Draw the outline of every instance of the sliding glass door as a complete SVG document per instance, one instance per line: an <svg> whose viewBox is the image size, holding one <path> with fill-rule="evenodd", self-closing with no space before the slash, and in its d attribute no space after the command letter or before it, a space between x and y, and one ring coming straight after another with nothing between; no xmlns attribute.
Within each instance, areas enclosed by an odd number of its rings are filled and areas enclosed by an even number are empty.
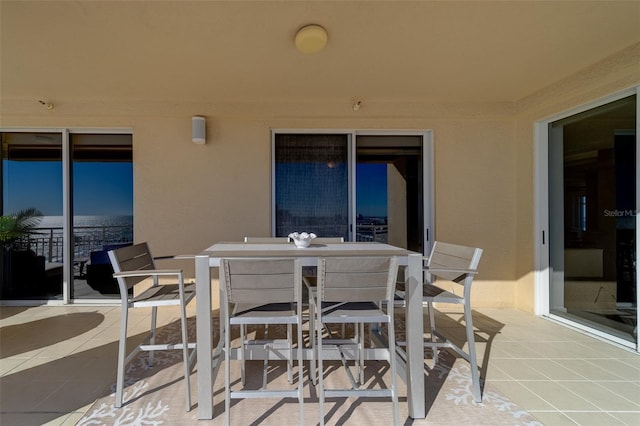
<svg viewBox="0 0 640 426"><path fill-rule="evenodd" d="M72 133L70 136L72 157L73 265L73 286L72 298L85 299L119 298L119 289L112 275L113 271L106 252L110 249L131 244L133 240L133 183L132 138L130 134L120 134Z"/></svg>
<svg viewBox="0 0 640 426"><path fill-rule="evenodd" d="M637 259L638 229L637 224L638 194L637 97L633 95L548 123L549 271L549 313L633 347L637 346L637 314L638 296Z"/></svg>
<svg viewBox="0 0 640 426"><path fill-rule="evenodd" d="M273 186L273 236L285 236L292 232L313 232L322 237L344 237L345 241L370 241L383 242L421 252L428 251L433 220L432 210L431 147L430 133L414 134L394 134L390 132L311 132L273 131Z"/></svg>
<svg viewBox="0 0 640 426"><path fill-rule="evenodd" d="M423 137L419 135L356 135L356 240L382 242L420 252L424 252L424 221L423 208L424 204Z"/></svg>
<svg viewBox="0 0 640 426"><path fill-rule="evenodd" d="M0 261L1 282L0 298L6 300L13 299L34 300L61 298L62 293L64 253L62 246L62 226L55 219L63 215L63 134L51 132L33 132L13 133L1 132L2 142L2 186L1 209L2 216L1 231L2 257ZM27 228L31 228L31 232L19 232Z"/></svg>
<svg viewBox="0 0 640 426"><path fill-rule="evenodd" d="M108 249L133 243L133 186L132 135L127 132L94 132L65 130L46 132L2 132L2 197L0 231L2 247L2 284L0 298L4 300L61 300L67 303L73 299L94 300L114 299L120 297L107 256ZM31 230L18 235L9 235L9 231L23 212L37 212L37 217L27 218Z"/></svg>

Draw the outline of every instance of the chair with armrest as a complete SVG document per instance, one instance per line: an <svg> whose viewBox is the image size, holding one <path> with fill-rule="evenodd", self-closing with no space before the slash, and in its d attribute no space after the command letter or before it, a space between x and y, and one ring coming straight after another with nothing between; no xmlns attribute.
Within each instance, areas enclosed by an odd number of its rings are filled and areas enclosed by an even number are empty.
<svg viewBox="0 0 640 426"><path fill-rule="evenodd" d="M120 291L122 311L121 316L121 327L119 343L116 391L116 407L121 407L123 402L125 367L139 351L149 351L149 365L153 366L155 350L182 350L186 393L186 410L190 412L191 406L189 373L196 356L195 343L188 343L186 306L195 296L195 284L189 284L185 285L182 271L178 269L157 269L147 243L140 243L109 251L108 255L114 270L113 276L117 279ZM181 323L181 343L156 343L157 307L176 306L180 307ZM151 308L151 323L150 332L146 340L131 351L127 353L127 329L129 308ZM160 284L160 278L171 278L176 283L166 284ZM139 292L135 290L145 288L149 278L153 280L151 286ZM190 355L188 349L193 349Z"/></svg>
<svg viewBox="0 0 640 426"><path fill-rule="evenodd" d="M230 399L253 398L298 397L299 406L300 424L304 424L303 405L303 386L302 371L303 367L302 314L301 288L302 284L300 261L296 259L280 258L276 259L254 258L243 258L239 259L221 259L220 288L222 289L221 318L223 322L225 365L225 405L226 425L230 420ZM243 368L245 359L245 346L261 346L266 352L262 388L258 390L231 390L230 367L231 353L235 348L231 348L231 326L238 326L242 329L248 325L263 325L280 324L287 326L287 338L285 342L274 339L248 341L242 336L240 343L240 356ZM267 389L267 379L268 355L270 351L276 352L281 349L287 349L287 367L289 382L293 382L292 367L295 352L297 353L298 371L297 390L281 389ZM293 346L292 325L296 325L296 352ZM285 348L281 347L281 343L286 343Z"/></svg>
<svg viewBox="0 0 640 426"><path fill-rule="evenodd" d="M424 342L424 346L432 348L435 363L438 363L438 348L451 348L470 363L474 401L482 402L482 396L475 344L474 331L470 301L472 284L483 252L480 248L470 247L435 241L429 256L425 260L426 264L424 268L425 280L423 287L423 303L427 305L430 323L430 338ZM468 348L468 353L440 333L436 328L435 319L434 303L453 304L463 305L466 336ZM459 285L463 287L460 295L455 293L453 288L448 292L444 287L448 282L452 287Z"/></svg>
<svg viewBox="0 0 640 426"><path fill-rule="evenodd" d="M324 397L346 397L350 396L371 397L390 397L393 405L393 424L398 425L398 400L396 384L396 352L393 302L398 266L398 259L394 257L331 257L318 259L318 285L316 291L310 293L310 305L316 315L316 342L319 384L318 391L320 410L320 424L324 425ZM391 383L388 388L376 389L359 389L364 384L361 376L358 383L350 372L343 354L343 364L346 368L352 387L348 389L326 389L324 382L324 372L323 361L327 350L335 350L334 342L328 341L326 346L323 340L323 327L329 324L343 324L352 323L356 324L356 330L354 341L357 358L356 363L361 372L364 368L364 324L373 323L382 323L387 325L387 345L384 355L390 366L389 370ZM345 344L341 339L339 345Z"/></svg>

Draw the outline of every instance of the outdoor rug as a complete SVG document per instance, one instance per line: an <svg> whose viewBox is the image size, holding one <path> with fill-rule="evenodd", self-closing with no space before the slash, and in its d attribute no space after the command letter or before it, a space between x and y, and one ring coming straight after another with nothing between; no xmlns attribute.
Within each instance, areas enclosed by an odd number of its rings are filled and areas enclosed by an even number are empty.
<svg viewBox="0 0 640 426"><path fill-rule="evenodd" d="M91 407L76 425L167 425L224 424L224 371L221 367L214 386L214 419L209 421L197 421L197 363L191 378L192 409L188 413L185 409L185 395L181 351L156 352L156 360L152 369L147 366L147 354L143 353L129 364L127 371L124 407L117 409L114 405L115 383ZM425 369L426 419L413 419L408 417L405 386L403 380L398 380L400 422L406 425L542 425L538 421L488 384L484 388L482 404L475 403L472 396L469 363L445 351L441 352L439 361L435 366L426 350ZM329 425L342 424L384 426L392 425L392 405L389 398L330 398L325 401L325 423ZM295 398L231 400L231 425L299 425L299 406ZM304 424L314 425L319 423L319 410L316 390L309 380L308 363L304 365ZM367 362L364 388L385 386L390 383L387 363ZM282 361L270 361L268 369L269 389L291 388L286 379L286 364ZM344 369L338 362L325 364L328 375L326 380L327 386L341 387L348 383ZM247 388L259 388L262 382L263 361L247 361ZM159 332L158 339L179 339L179 321L174 321ZM235 390L239 388L240 374L239 362L232 362L231 379ZM398 340L403 338L404 324L402 318L397 319ZM190 334L195 335L195 318L190 318ZM218 320L214 317L214 328L217 340ZM294 366L294 378L298 367Z"/></svg>

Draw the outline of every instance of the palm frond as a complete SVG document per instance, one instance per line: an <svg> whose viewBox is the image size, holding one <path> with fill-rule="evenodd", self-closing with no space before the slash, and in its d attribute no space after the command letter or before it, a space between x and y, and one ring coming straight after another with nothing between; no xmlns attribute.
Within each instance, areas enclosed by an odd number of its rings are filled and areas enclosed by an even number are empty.
<svg viewBox="0 0 640 426"><path fill-rule="evenodd" d="M27 232L37 226L41 222L43 214L38 210L34 208L29 208L20 211L15 214L16 221L17 227Z"/></svg>
<svg viewBox="0 0 640 426"><path fill-rule="evenodd" d="M38 210L34 208L29 208L17 212L14 214L4 216L0 216L0 241L6 242L14 240L28 234L39 224L42 219L42 213Z"/></svg>

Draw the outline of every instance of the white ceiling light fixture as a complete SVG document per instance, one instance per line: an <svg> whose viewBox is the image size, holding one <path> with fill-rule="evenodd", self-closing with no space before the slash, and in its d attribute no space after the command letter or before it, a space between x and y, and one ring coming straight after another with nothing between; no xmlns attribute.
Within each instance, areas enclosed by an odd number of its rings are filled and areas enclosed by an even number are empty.
<svg viewBox="0 0 640 426"><path fill-rule="evenodd" d="M296 34L294 40L296 48L302 53L307 54L313 54L322 51L326 46L328 39L327 31L322 26L315 24L310 24L299 29Z"/></svg>

